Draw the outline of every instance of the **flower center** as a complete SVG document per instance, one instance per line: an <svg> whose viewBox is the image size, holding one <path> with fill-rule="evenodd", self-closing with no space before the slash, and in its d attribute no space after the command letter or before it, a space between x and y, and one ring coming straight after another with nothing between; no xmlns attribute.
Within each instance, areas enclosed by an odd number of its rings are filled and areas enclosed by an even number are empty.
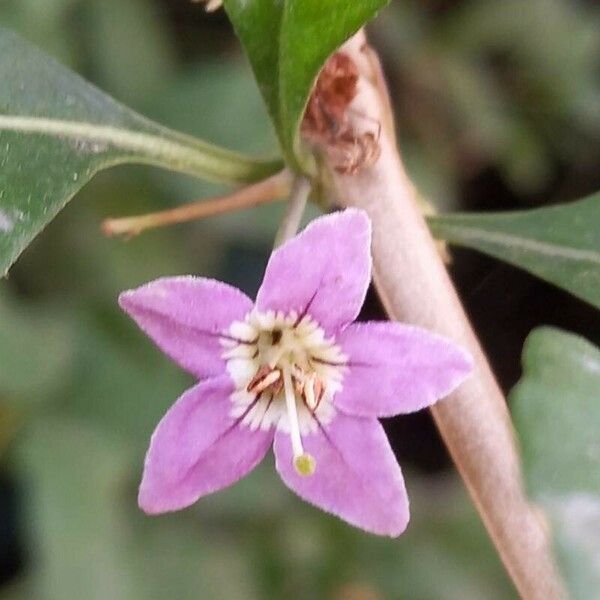
<svg viewBox="0 0 600 600"><path fill-rule="evenodd" d="M287 315L270 311L263 313L254 310L242 321L235 321L222 336L221 343L224 349L223 357L236 388L232 395L232 415L253 430L276 427L290 435L296 470L303 475L313 474L316 465L313 457L303 451L302 437L329 423L335 414L332 398L341 388L347 360L332 338L326 338L323 329L308 315L300 316L294 311Z"/></svg>

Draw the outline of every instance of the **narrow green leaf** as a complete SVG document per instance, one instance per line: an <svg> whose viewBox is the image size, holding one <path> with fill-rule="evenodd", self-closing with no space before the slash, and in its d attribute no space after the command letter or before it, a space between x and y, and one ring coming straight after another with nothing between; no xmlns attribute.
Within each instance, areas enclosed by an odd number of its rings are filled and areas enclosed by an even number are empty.
<svg viewBox="0 0 600 600"><path fill-rule="evenodd" d="M600 192L579 201L526 211L480 214L462 214L430 217L428 221L434 236L458 245L475 249L526 270L537 276L566 290L600 309Z"/></svg>
<svg viewBox="0 0 600 600"><path fill-rule="evenodd" d="M0 275L4 273L28 244L63 207L74 194L100 170L120 163L138 163L149 164L207 179L234 183L259 179L281 168L280 161L263 162L256 161L160 126L128 109L36 49L15 34L0 28L0 78L3 83L0 91Z"/></svg>
<svg viewBox="0 0 600 600"><path fill-rule="evenodd" d="M362 0L358 2L349 2L345 0L224 0L224 5L248 56L277 132L285 157L293 164L297 164L296 140L300 121L314 82L327 57L377 13L390 0Z"/></svg>
<svg viewBox="0 0 600 600"><path fill-rule="evenodd" d="M600 447L600 349L581 337L545 326L534 331L526 341L523 354L523 377L511 394L511 405L522 448L526 480L532 496L546 511L552 524L558 555L572 598L586 600L594 599L600 586Z"/></svg>

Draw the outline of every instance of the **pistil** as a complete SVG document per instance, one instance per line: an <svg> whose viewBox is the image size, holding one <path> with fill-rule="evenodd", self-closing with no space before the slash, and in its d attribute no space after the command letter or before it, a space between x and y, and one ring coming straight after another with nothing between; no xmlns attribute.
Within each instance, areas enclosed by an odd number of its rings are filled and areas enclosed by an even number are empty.
<svg viewBox="0 0 600 600"><path fill-rule="evenodd" d="M314 474L316 464L314 458L309 454L304 452L300 432L296 400L291 374L289 367L285 366L282 370L283 374L284 390L290 430L290 436L294 458L294 464L296 471L301 475L306 476Z"/></svg>

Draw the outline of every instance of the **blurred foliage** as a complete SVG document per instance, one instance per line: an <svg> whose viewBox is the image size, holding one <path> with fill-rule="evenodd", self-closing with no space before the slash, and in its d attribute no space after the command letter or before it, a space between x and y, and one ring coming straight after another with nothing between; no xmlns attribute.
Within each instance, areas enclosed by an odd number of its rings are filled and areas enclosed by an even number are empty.
<svg viewBox="0 0 600 600"><path fill-rule="evenodd" d="M394 2L389 10L373 26L374 39L383 52L400 129L400 140L410 167L424 193L443 207L455 206L459 184L488 169L495 169L512 190L534 202L577 197L595 191L600 184L597 180L590 188L580 189L582 174L596 173L600 153L600 81L597 76L600 60L600 10L596 2L564 0L476 0L457 2L407 0ZM556 189L556 169L564 170L564 185Z"/></svg>
<svg viewBox="0 0 600 600"><path fill-rule="evenodd" d="M553 530L555 543L571 597L575 600L595 600L600 586L600 405L597 398L600 387L600 349L583 338L557 329L547 327L537 329L528 336L523 353L524 375L512 393L515 422L521 441L527 483L532 496L545 510Z"/></svg>
<svg viewBox="0 0 600 600"><path fill-rule="evenodd" d="M297 500L280 484L270 461L237 486L205 500L189 511L152 520L138 513L133 501L135 471L118 439L85 421L52 417L29 427L15 448L16 462L26 481L28 519L26 533L35 551L28 573L10 598L165 598L206 598L227 600L261 598L334 598L343 587L362 586L377 598L440 598L455 599L487 597L492 600L512 597L484 532L457 483L443 478L423 483L409 474L414 508L412 529L399 541L371 537L321 514ZM478 570L473 569L473 557L477 557Z"/></svg>
<svg viewBox="0 0 600 600"><path fill-rule="evenodd" d="M196 273L225 279L252 292L259 280L282 207L274 206L150 234L124 243L102 238L97 225L103 216L144 212L216 192L218 187L141 167L123 167L98 176L24 255L0 290L0 461L19 493L18 514L0 512L0 523L16 519L22 551L20 570L0 590L1 600L105 598L254 599L290 597L340 600L510 598L516 597L471 506L455 477L406 472L414 519L406 535L395 541L365 535L303 504L282 486L269 463L233 488L206 499L185 512L151 519L139 513L134 499L149 433L166 408L191 382L171 364L118 312L115 300L119 291L165 274ZM402 147L421 188L441 206L456 205L460 185L488 168L497 171L525 203L535 203L560 172L562 185L556 197L582 195L593 182L599 153L598 12L593 4L568 0L425 2L396 0L371 27L373 41L382 51L398 113ZM238 44L221 14L205 16L201 7L184 0L3 0L0 4L0 24L15 29L113 95L160 122L241 151L271 154L277 144L261 99Z"/></svg>

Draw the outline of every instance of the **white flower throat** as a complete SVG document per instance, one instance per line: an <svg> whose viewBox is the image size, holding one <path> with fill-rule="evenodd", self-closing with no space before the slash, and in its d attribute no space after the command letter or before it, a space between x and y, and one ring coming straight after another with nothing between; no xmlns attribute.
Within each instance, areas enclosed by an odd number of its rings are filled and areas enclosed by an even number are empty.
<svg viewBox="0 0 600 600"><path fill-rule="evenodd" d="M294 311L287 315L270 311L263 313L253 310L244 320L232 323L221 339L228 371L233 379L236 389L232 395L232 416L241 420L242 424L254 430L276 427L290 435L296 470L303 475L313 474L315 467L314 458L303 451L302 438L329 423L336 413L331 398L341 389L347 358L331 337L326 339L323 329L308 315L300 316Z"/></svg>

